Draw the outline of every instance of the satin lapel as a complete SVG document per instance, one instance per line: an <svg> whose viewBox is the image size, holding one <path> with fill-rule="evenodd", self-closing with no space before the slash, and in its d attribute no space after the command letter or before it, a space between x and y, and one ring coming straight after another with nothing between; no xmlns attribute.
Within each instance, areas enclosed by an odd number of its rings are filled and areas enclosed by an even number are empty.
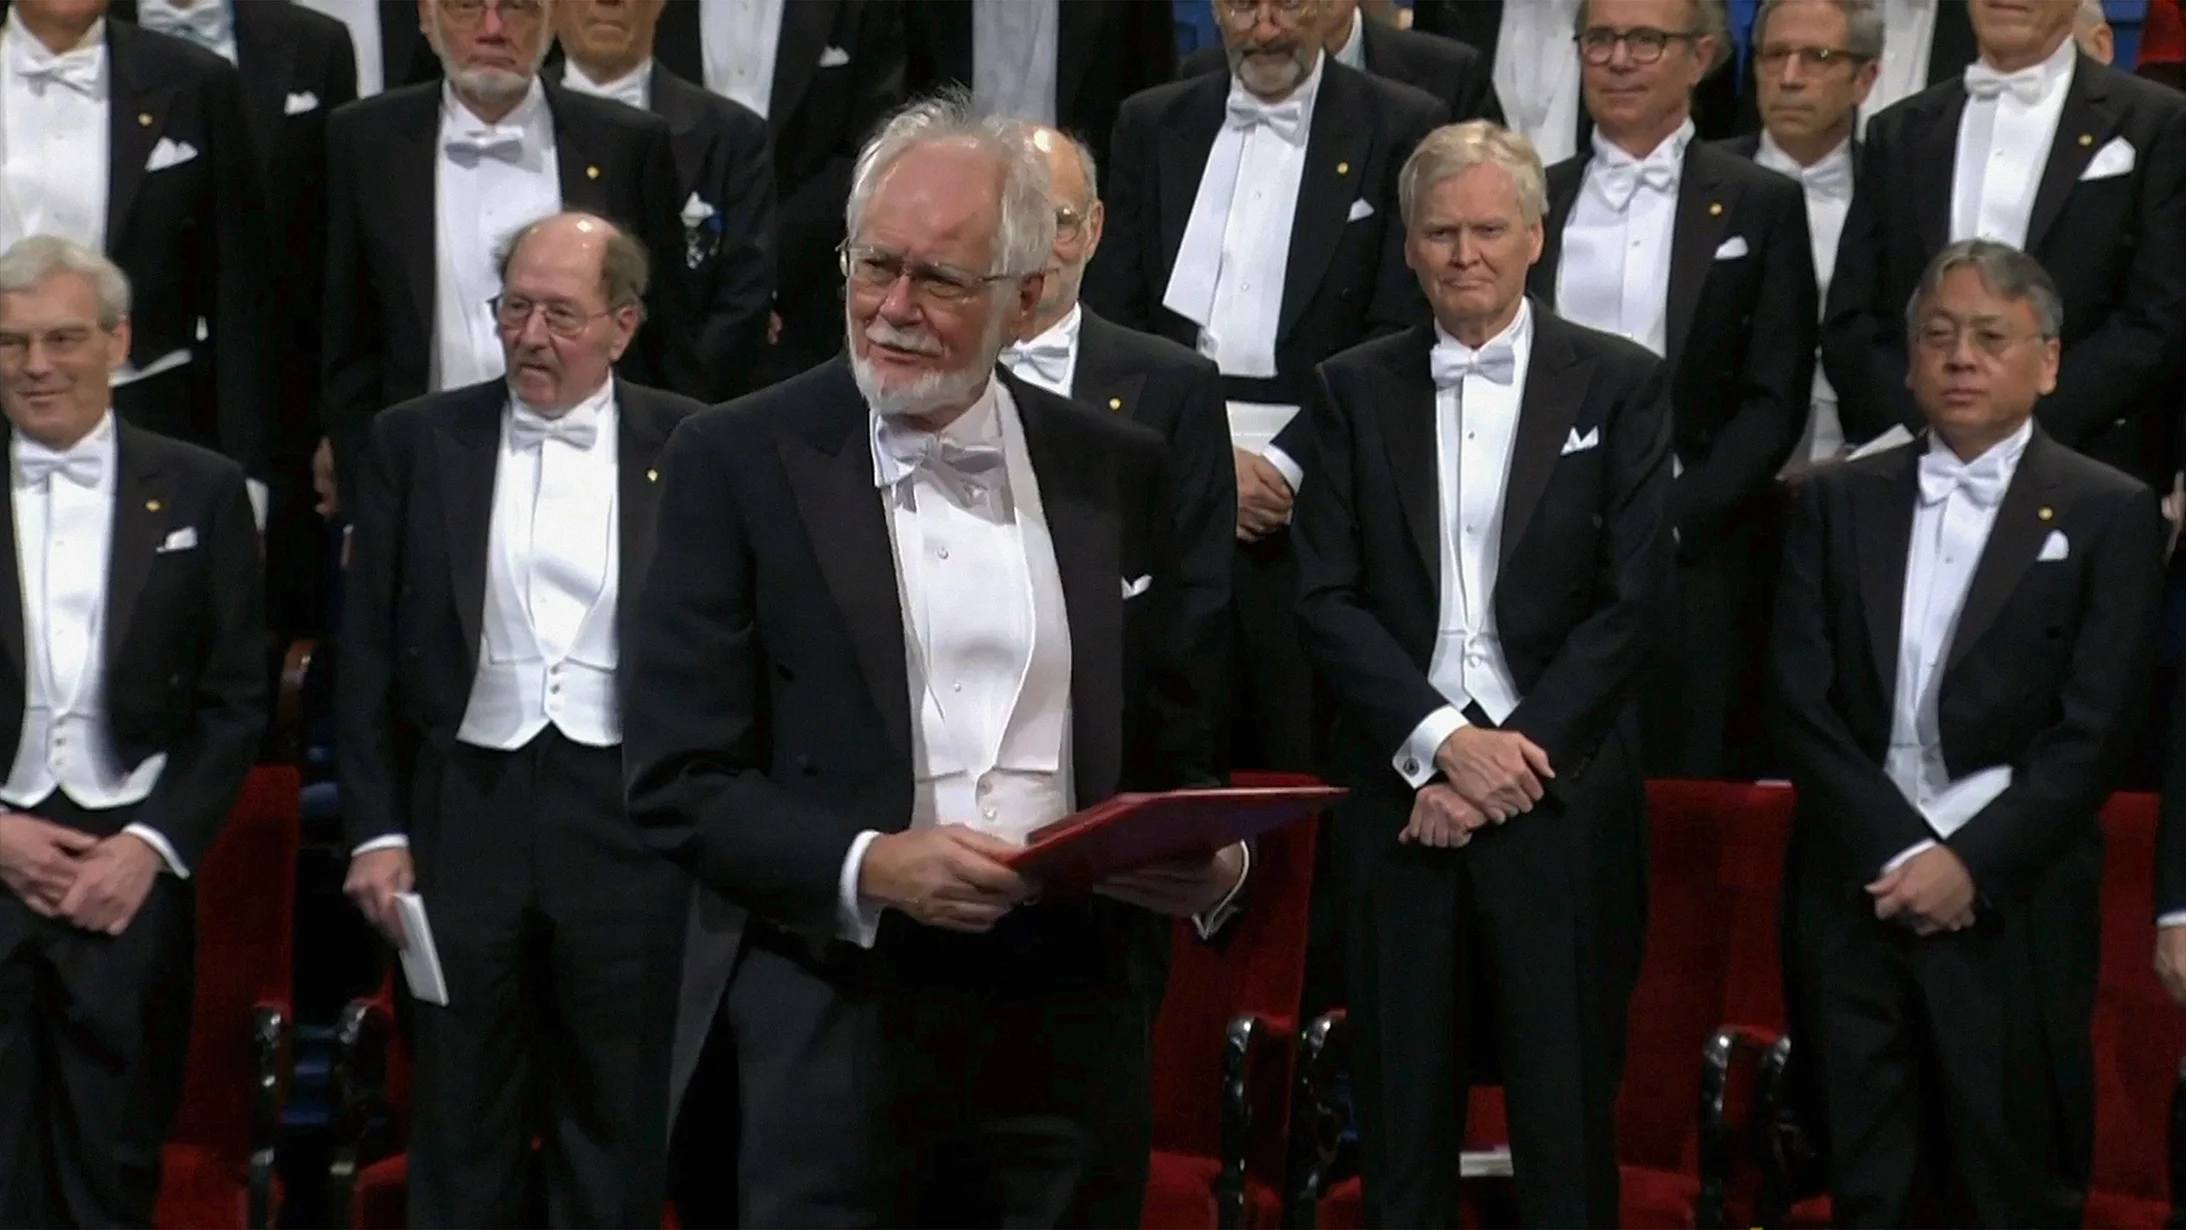
<svg viewBox="0 0 2186 1230"><path fill-rule="evenodd" d="M1441 557L1437 392L1432 381L1429 357L1436 339L1432 326L1421 325L1410 330L1389 364L1373 372L1379 395L1373 408L1352 408L1350 413L1371 412L1377 416L1388 464L1404 518L1433 591L1439 584Z"/></svg>
<svg viewBox="0 0 2186 1230"><path fill-rule="evenodd" d="M911 751L911 706L903 615L882 493L876 489L866 415L844 367L841 394L813 410L825 419L809 425L811 436L786 430L776 435L776 447L823 579L846 626L874 703L893 745L907 757Z"/></svg>
<svg viewBox="0 0 2186 1230"><path fill-rule="evenodd" d="M1066 606L1072 654L1071 687L1074 788L1080 798L1102 798L1113 792L1121 773L1123 699L1119 671L1125 659L1117 514L1106 494L1115 490L1110 458L1104 450L1084 446L1067 416L1036 412L1019 414L1049 533ZM1019 380L1003 377L1021 409L1038 395Z"/></svg>
<svg viewBox="0 0 2186 1230"><path fill-rule="evenodd" d="M1277 339L1286 338L1311 301L1338 246L1353 202L1362 198L1366 161L1374 126L1365 106L1363 76L1324 57L1320 97L1315 102L1286 263Z"/></svg>
<svg viewBox="0 0 2186 1230"><path fill-rule="evenodd" d="M1886 696L1895 694L1905 580L1916 500L1918 448L1901 449L1889 471L1861 475L1854 492L1852 503L1860 593L1879 685Z"/></svg>
<svg viewBox="0 0 2186 1230"><path fill-rule="evenodd" d="M2053 451L2059 447L2038 430L2030 440L1996 514L1985 546L1975 569L1952 638L1945 669L1955 668L1993 623L2036 558L2049 532L2054 529L2068 504L2069 494L2061 486Z"/></svg>
<svg viewBox="0 0 2186 1230"><path fill-rule="evenodd" d="M1549 211L1545 223L1542 255L1528 274L1528 290L1538 304L1554 307L1560 262L1562 234L1573 210L1577 196L1583 185L1587 161L1583 160L1573 166L1563 179L1551 177L1549 181Z"/></svg>
<svg viewBox="0 0 2186 1230"><path fill-rule="evenodd" d="M1680 178L1665 303L1666 317L1666 366L1676 372L1718 247L1737 207L1737 185L1723 177L1714 159L1719 155L1695 139L1688 148Z"/></svg>
<svg viewBox="0 0 2186 1230"><path fill-rule="evenodd" d="M817 70L818 62L836 23L839 0L796 0L783 4L774 74L770 89L768 115L771 129L778 139L799 108ZM865 14L866 19L875 19L875 14Z"/></svg>
<svg viewBox="0 0 2186 1230"><path fill-rule="evenodd" d="M1570 342L1565 324L1533 303L1534 339L1512 448L1499 553L1499 568L1506 565L1522 540L1576 422L1590 382L1592 363L1581 360Z"/></svg>
<svg viewBox="0 0 2186 1230"><path fill-rule="evenodd" d="M618 380L618 515L619 553L617 622L636 600L655 547L655 517L658 495L658 457L666 438L666 429L652 412L652 405L643 393L633 393L633 387Z"/></svg>
<svg viewBox="0 0 2186 1230"><path fill-rule="evenodd" d="M156 80L150 66L137 55L139 32L129 27L109 24L108 42L113 85L109 107L109 154L107 208L105 233L107 250L117 250L127 233L133 204L147 174L147 163L165 130L173 102L174 82Z"/></svg>
<svg viewBox="0 0 2186 1230"><path fill-rule="evenodd" d="M134 427L120 423L117 439L117 468L119 472L109 561L108 606L103 648L108 662L119 661L156 551L170 525L172 497L167 475L145 444L144 434Z"/></svg>
<svg viewBox="0 0 2186 1230"><path fill-rule="evenodd" d="M1937 251L1948 244L1951 227L1952 194L1956 171L1957 134L1966 99L1962 85L1948 85L1946 93L1925 103L1924 127L1912 135L1907 166L1933 169L1914 176L1915 210L1925 251Z"/></svg>
<svg viewBox="0 0 2186 1230"><path fill-rule="evenodd" d="M2033 253L2043 252L2049 231L2090 162L2115 134L2120 118L2110 104L2108 86L2095 62L2082 55L2075 68L2031 208L2024 250Z"/></svg>
<svg viewBox="0 0 2186 1230"><path fill-rule="evenodd" d="M1103 23L1107 20L1111 0L1058 0L1057 56L1054 105L1056 114L1066 124L1068 117L1076 113L1074 102L1093 58L1100 53L1099 37Z"/></svg>
<svg viewBox="0 0 2186 1230"><path fill-rule="evenodd" d="M469 670L475 670L482 629L482 611L487 580L490 529L498 467L501 413L506 398L497 385L475 390L475 396L451 408L452 414L437 423L435 436L452 592Z"/></svg>
<svg viewBox="0 0 2186 1230"><path fill-rule="evenodd" d="M436 285L435 255L438 248L437 209L437 147L440 127L438 91L420 93L418 112L399 125L393 125L385 138L390 156L387 163L375 169L374 174L385 178L388 191L371 193L373 199L391 214L390 223L407 280L413 312L423 336L432 337Z"/></svg>
<svg viewBox="0 0 2186 1230"><path fill-rule="evenodd" d="M1174 271L1205 167L1226 117L1227 74L1209 74L1192 89L1180 106L1172 110L1159 130L1160 162L1158 198L1162 269Z"/></svg>

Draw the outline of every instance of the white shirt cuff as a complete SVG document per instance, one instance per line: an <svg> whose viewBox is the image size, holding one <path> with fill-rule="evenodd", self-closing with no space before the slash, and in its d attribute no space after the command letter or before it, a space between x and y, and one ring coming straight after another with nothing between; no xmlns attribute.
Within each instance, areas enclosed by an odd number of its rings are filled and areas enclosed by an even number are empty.
<svg viewBox="0 0 2186 1230"><path fill-rule="evenodd" d="M1238 879L1220 901L1208 910L1191 917L1190 922L1201 941L1209 940L1224 927L1239 910L1238 899L1251 875L1252 853L1250 845L1242 842L1238 844L1243 861Z"/></svg>
<svg viewBox="0 0 2186 1230"><path fill-rule="evenodd" d="M389 849L409 849L409 844L406 835L394 834L363 842L352 850L352 858L375 851Z"/></svg>
<svg viewBox="0 0 2186 1230"><path fill-rule="evenodd" d="M146 825L133 823L124 827L123 832L137 837L146 843L162 858L168 872L180 879L187 880L190 876L189 869L185 866L168 840L160 833Z"/></svg>
<svg viewBox="0 0 2186 1230"><path fill-rule="evenodd" d="M1920 854L1937 847L1939 843L1933 840L1923 840L1901 852L1886 863L1882 869L1882 876L1889 875Z"/></svg>
<svg viewBox="0 0 2186 1230"><path fill-rule="evenodd" d="M267 524L270 501L270 491L267 484L259 480L245 477L246 491L251 506L256 529L263 535Z"/></svg>
<svg viewBox="0 0 2186 1230"><path fill-rule="evenodd" d="M1392 759L1392 767L1415 790L1425 785L1436 774L1435 754L1451 733L1471 724L1455 706L1445 705L1429 714L1419 725Z"/></svg>
<svg viewBox="0 0 2186 1230"><path fill-rule="evenodd" d="M862 862L869 847L880 834L872 829L858 833L844 859L839 879L837 922L837 938L869 950L874 946L883 907L870 905L863 900L859 890Z"/></svg>
<svg viewBox="0 0 2186 1230"><path fill-rule="evenodd" d="M2166 929L2176 927L2186 926L2186 910L2173 910L2157 916L2156 924L2159 929Z"/></svg>
<svg viewBox="0 0 2186 1230"><path fill-rule="evenodd" d="M1302 487L1303 471L1296 461L1281 449L1270 444L1263 449L1261 455L1282 474L1289 486L1293 495Z"/></svg>

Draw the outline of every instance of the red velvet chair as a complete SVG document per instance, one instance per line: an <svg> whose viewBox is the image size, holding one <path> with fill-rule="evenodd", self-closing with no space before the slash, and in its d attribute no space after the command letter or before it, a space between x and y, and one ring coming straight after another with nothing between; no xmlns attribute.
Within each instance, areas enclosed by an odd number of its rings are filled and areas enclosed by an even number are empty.
<svg viewBox="0 0 2186 1230"><path fill-rule="evenodd" d="M1167 991L1153 1038L1154 1139L1142 1224L1161 1230L1280 1225L1290 1125L1290 1102L1317 825L1302 823L1265 838L1256 847L1248 907L1219 945L1202 944L1183 923L1176 929ZM1239 788L1319 784L1301 775L1240 772L1232 780Z"/></svg>
<svg viewBox="0 0 2186 1230"><path fill-rule="evenodd" d="M373 995L349 1002L336 1025L337 1053L330 1096L336 1108L328 1189L332 1224L345 1230L400 1230L407 1226L407 1153L411 1106L410 1060L396 1024L392 972Z"/></svg>
<svg viewBox="0 0 2186 1230"><path fill-rule="evenodd" d="M268 1227L274 1224L279 1198L275 1175L275 1148L283 1099L291 1023L295 874L299 842L300 778L293 767L262 765L252 770L223 830L194 873L198 908L193 1017L181 1107L162 1157L162 1178L154 1219L160 1227Z"/></svg>

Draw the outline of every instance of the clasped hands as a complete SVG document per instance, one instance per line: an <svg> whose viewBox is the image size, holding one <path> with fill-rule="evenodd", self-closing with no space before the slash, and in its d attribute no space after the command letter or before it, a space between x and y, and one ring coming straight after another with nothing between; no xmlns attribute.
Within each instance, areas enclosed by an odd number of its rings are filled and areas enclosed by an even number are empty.
<svg viewBox="0 0 2186 1230"><path fill-rule="evenodd" d="M1042 886L1009 868L1004 862L1019 851L1016 846L969 827L948 825L876 836L867 848L858 874L861 899L901 912L920 924L969 934L989 931L1011 910L1037 897ZM1218 905L1244 873L1239 851L1233 846L1211 856L1173 860L1152 864L1112 877L1094 887L1099 894L1164 915L1190 918Z"/></svg>
<svg viewBox="0 0 2186 1230"><path fill-rule="evenodd" d="M163 865L161 856L146 841L126 832L103 839L23 813L0 812L0 881L39 916L64 921L84 930L114 936L122 935L141 907Z"/></svg>
<svg viewBox="0 0 2186 1230"><path fill-rule="evenodd" d="M1287 525L1291 519L1294 495L1288 480L1275 465L1257 453L1232 447L1238 494L1238 514L1235 534L1239 542L1257 541Z"/></svg>
<svg viewBox="0 0 2186 1230"><path fill-rule="evenodd" d="M1867 886L1878 920L1898 920L1922 937L1967 929L1976 921L1977 890L1970 873L1960 859L1947 846L1935 845L1912 857Z"/></svg>
<svg viewBox="0 0 2186 1230"><path fill-rule="evenodd" d="M1545 794L1545 783L1556 776L1546 752L1521 733L1464 726L1448 735L1435 753L1435 763L1442 777L1419 788L1408 824L1399 835L1400 843L1452 849L1468 844L1474 832L1491 823L1499 824L1531 811Z"/></svg>

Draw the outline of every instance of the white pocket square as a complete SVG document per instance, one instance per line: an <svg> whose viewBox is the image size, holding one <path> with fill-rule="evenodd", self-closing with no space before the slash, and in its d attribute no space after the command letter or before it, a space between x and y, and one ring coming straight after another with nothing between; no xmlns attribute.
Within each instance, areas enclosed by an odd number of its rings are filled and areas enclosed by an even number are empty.
<svg viewBox="0 0 2186 1230"><path fill-rule="evenodd" d="M2126 175L2133 170L2136 164L2135 149L2123 136L2113 138L2098 150L2079 177L2082 182Z"/></svg>
<svg viewBox="0 0 2186 1230"><path fill-rule="evenodd" d="M170 532L157 548L155 553L167 553L183 551L195 548L199 543L194 527L184 527Z"/></svg>
<svg viewBox="0 0 2186 1230"><path fill-rule="evenodd" d="M822 68L838 67L849 64L850 58L848 52L843 48L836 46L826 46L817 62L817 67Z"/></svg>
<svg viewBox="0 0 2186 1230"><path fill-rule="evenodd" d="M695 189L681 210L681 220L686 228L697 227L717 214L715 207L701 199Z"/></svg>
<svg viewBox="0 0 2186 1230"><path fill-rule="evenodd" d="M1573 428L1562 448L1560 455L1567 456L1596 448L1600 443L1599 426L1588 429L1583 435Z"/></svg>
<svg viewBox="0 0 2186 1230"><path fill-rule="evenodd" d="M1373 205L1368 201L1362 198L1354 201L1350 207L1347 216L1347 222L1354 222L1371 217L1375 211Z"/></svg>
<svg viewBox="0 0 2186 1230"><path fill-rule="evenodd" d="M1750 250L1742 236L1733 236L1721 243L1715 252L1713 259L1719 261L1735 259L1746 256Z"/></svg>
<svg viewBox="0 0 2186 1230"><path fill-rule="evenodd" d="M2037 562L2052 562L2066 560L2069 556L2069 543L2062 531L2052 530L2045 540L2037 558Z"/></svg>
<svg viewBox="0 0 2186 1230"><path fill-rule="evenodd" d="M319 108L320 102L315 93L308 91L288 93L285 100L284 114L290 116L308 113Z"/></svg>
<svg viewBox="0 0 2186 1230"><path fill-rule="evenodd" d="M1146 592L1150 588L1152 577L1148 574L1134 579L1123 580L1121 585L1122 597L1127 600L1138 596Z"/></svg>
<svg viewBox="0 0 2186 1230"><path fill-rule="evenodd" d="M198 150L186 142L177 142L170 138L161 137L149 155L146 166L147 172L155 172L189 162L198 157Z"/></svg>

